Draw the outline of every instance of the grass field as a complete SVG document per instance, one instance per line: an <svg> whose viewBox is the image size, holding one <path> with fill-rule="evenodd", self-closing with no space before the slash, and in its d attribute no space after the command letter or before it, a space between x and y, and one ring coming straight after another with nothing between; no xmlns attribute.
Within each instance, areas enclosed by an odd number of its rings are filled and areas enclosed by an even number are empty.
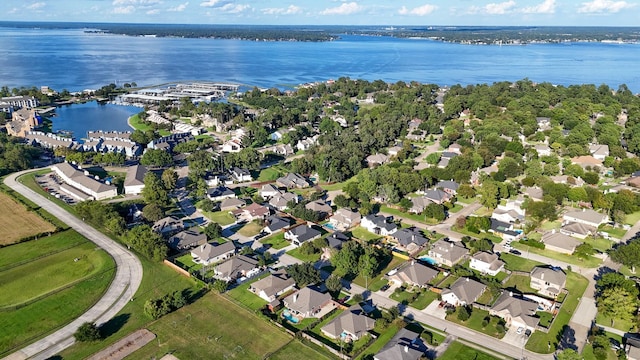
<svg viewBox="0 0 640 360"><path fill-rule="evenodd" d="M193 359L202 358L204 354L211 359L261 359L266 355L275 352L288 343L291 337L282 330L219 295L210 293L204 296L196 302L168 315L149 325L148 329L157 335L158 340L150 343L133 354L132 358L140 359L161 358L164 354L171 352L180 359Z"/></svg>
<svg viewBox="0 0 640 360"><path fill-rule="evenodd" d="M590 256L585 259L581 259L576 256L564 254L546 249L541 249L532 247L528 245L517 242L513 242L511 246L522 251L522 252L526 252L526 251L553 259L565 262L569 264L575 265L586 268L594 268L599 267L602 262L602 260L593 256Z"/></svg>
<svg viewBox="0 0 640 360"><path fill-rule="evenodd" d="M130 126L137 130L145 131L153 129L153 128L154 127L147 123L143 123L138 114L134 114L136 115L131 116L129 120L129 122ZM166 136L170 134L171 133L167 130L162 129L158 130L158 131L161 136Z"/></svg>
<svg viewBox="0 0 640 360"><path fill-rule="evenodd" d="M457 318L457 313L461 308L459 307L456 312L452 314L447 316L446 319L457 324L465 326L469 328L493 337L501 339L504 335L504 333L499 332L496 327L501 319L495 316L490 316L488 311L475 308L472 309L470 318L466 321L462 321ZM483 320L488 317L490 319L489 324L485 327L482 326Z"/></svg>
<svg viewBox="0 0 640 360"><path fill-rule="evenodd" d="M208 219L221 225L222 226L233 224L236 220L228 211L219 211L215 212L203 212L203 215L208 218Z"/></svg>
<svg viewBox="0 0 640 360"><path fill-rule="evenodd" d="M268 237L261 239L260 240L261 243L266 245L270 245L275 249L281 249L291 244L288 240L284 239L284 233L281 232L274 235L271 235Z"/></svg>
<svg viewBox="0 0 640 360"><path fill-rule="evenodd" d="M261 171L257 179L259 181L273 181L286 174L286 171L283 169L281 169L277 166L273 166L268 168Z"/></svg>
<svg viewBox="0 0 640 360"><path fill-rule="evenodd" d="M300 247L287 251L287 255L288 254L304 262L314 262L314 263L320 259L321 254L319 253L314 253L309 255L305 254L303 254Z"/></svg>
<svg viewBox="0 0 640 360"><path fill-rule="evenodd" d="M226 295L235 301L240 303L244 305L244 306L253 310L259 310L267 304L267 301L266 301L257 295L249 291L248 289L252 283L268 276L268 274L266 274L257 278L252 281L246 282L227 292Z"/></svg>
<svg viewBox="0 0 640 360"><path fill-rule="evenodd" d="M242 227L236 232L244 236L249 237L255 236L257 234L263 229L263 226L262 226L255 221L252 221L242 226Z"/></svg>
<svg viewBox="0 0 640 360"><path fill-rule="evenodd" d="M529 272L536 266L544 265L541 263L536 261L530 260L511 254L505 252L500 255L500 259L505 262L505 267L507 270L518 271L524 271Z"/></svg>
<svg viewBox="0 0 640 360"><path fill-rule="evenodd" d="M0 229L3 229L3 235L0 239L0 245L5 245L12 244L26 237L42 233L54 231L55 227L51 224L43 219L34 212L30 211L23 205L17 202L8 195L4 193L0 192L0 207L3 211L4 215L0 217Z"/></svg>
<svg viewBox="0 0 640 360"><path fill-rule="evenodd" d="M377 235L375 234L370 232L366 229L364 227L358 226L351 231L352 236L365 241L371 241L376 240L381 238L383 236Z"/></svg>
<svg viewBox="0 0 640 360"><path fill-rule="evenodd" d="M115 263L108 254L102 250L96 250L94 245L75 232L70 230L45 238L14 245L0 249L0 263L2 267L0 271L0 283L2 287L0 294L0 307L6 307L0 311L0 325L3 330L0 334L0 357L24 345L28 342L43 336L64 325L81 314L98 300L111 282L115 273ZM75 258L81 259L76 263Z"/></svg>
<svg viewBox="0 0 640 360"><path fill-rule="evenodd" d="M326 359L335 359L336 357L321 350L313 348L311 344L307 345L297 340L293 340L268 357L268 359L275 360L288 360L311 359L317 359L321 360Z"/></svg>
<svg viewBox="0 0 640 360"><path fill-rule="evenodd" d="M514 289L520 292L525 293L536 293L536 291L530 287L530 277L524 275L512 274L511 276L503 286L503 288L508 289Z"/></svg>
<svg viewBox="0 0 640 360"><path fill-rule="evenodd" d="M441 360L497 360L500 359L490 355L465 345L459 342L455 341L448 348L438 359Z"/></svg>
<svg viewBox="0 0 640 360"><path fill-rule="evenodd" d="M87 242L82 244L54 254L31 261L4 271L0 272L0 283L2 287L0 294L0 309L7 306L13 306L21 304L42 296L86 278L93 276L113 267L113 261L107 253L101 250L95 252L95 245Z"/></svg>

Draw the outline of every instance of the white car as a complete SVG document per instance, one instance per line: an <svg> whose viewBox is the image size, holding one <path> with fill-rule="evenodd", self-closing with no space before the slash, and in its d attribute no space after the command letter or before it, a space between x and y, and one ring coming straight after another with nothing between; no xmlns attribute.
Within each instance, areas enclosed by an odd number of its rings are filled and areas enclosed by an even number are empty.
<svg viewBox="0 0 640 360"><path fill-rule="evenodd" d="M519 336L520 335L524 332L524 327L519 327L516 332Z"/></svg>

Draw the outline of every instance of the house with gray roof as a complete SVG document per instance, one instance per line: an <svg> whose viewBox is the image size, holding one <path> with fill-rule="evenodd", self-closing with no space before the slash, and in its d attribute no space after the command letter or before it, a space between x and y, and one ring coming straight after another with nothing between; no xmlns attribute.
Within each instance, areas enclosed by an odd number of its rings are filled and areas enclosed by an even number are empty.
<svg viewBox="0 0 640 360"><path fill-rule="evenodd" d="M287 192L283 192L275 195L269 200L269 205L273 208L277 210L282 211L287 210L289 202L293 201L297 204L299 200L298 195L293 193Z"/></svg>
<svg viewBox="0 0 640 360"><path fill-rule="evenodd" d="M541 294L547 296L554 298L565 288L566 282L566 274L560 268L540 267L534 267L531 272L530 278L531 276L530 286Z"/></svg>
<svg viewBox="0 0 640 360"><path fill-rule="evenodd" d="M300 246L305 242L315 240L321 236L321 232L310 225L303 224L285 231L284 238L291 241L292 245Z"/></svg>
<svg viewBox="0 0 640 360"><path fill-rule="evenodd" d="M439 189L447 193L452 196L455 196L459 187L458 183L452 180L442 180L444 181L439 181L435 186L436 189Z"/></svg>
<svg viewBox="0 0 640 360"><path fill-rule="evenodd" d="M554 228L552 231L548 232L543 235L541 240L545 245L545 249L562 253L570 255L575 251L576 247L582 243L576 239L561 232L557 232Z"/></svg>
<svg viewBox="0 0 640 360"><path fill-rule="evenodd" d="M224 186L220 186L215 188L211 188L207 190L207 196L210 200L215 201L221 201L227 199L234 198L238 197L237 196L234 191Z"/></svg>
<svg viewBox="0 0 640 360"><path fill-rule="evenodd" d="M182 220L176 217L172 216L168 216L155 222L152 227L152 230L164 236L180 231L184 228L184 224Z"/></svg>
<svg viewBox="0 0 640 360"><path fill-rule="evenodd" d="M543 199L543 191L541 188L537 187L528 187L523 190L523 193L531 199L531 200L536 201L542 201Z"/></svg>
<svg viewBox="0 0 640 360"><path fill-rule="evenodd" d="M262 198L267 200L279 194L281 194L281 191L273 184L265 184L260 188L259 193L259 194Z"/></svg>
<svg viewBox="0 0 640 360"><path fill-rule="evenodd" d="M434 202L429 199L425 197L417 197L410 199L412 203L412 207L408 210L411 213L417 214L421 214L426 208L429 204L433 203Z"/></svg>
<svg viewBox="0 0 640 360"><path fill-rule="evenodd" d="M442 300L454 306L462 306L472 304L484 293L487 288L487 286L475 280L465 277L460 277L448 288L443 290L441 294Z"/></svg>
<svg viewBox="0 0 640 360"><path fill-rule="evenodd" d="M365 159L369 167L371 167L384 164L389 162L391 158L387 155L379 153L374 154L370 155Z"/></svg>
<svg viewBox="0 0 640 360"><path fill-rule="evenodd" d="M413 253L421 249L424 245L428 243L428 239L424 236L420 230L414 227L412 228L404 228L397 231L392 234L391 237L397 244L397 248L398 248L409 253Z"/></svg>
<svg viewBox="0 0 640 360"><path fill-rule="evenodd" d="M234 256L223 262L215 266L214 271L214 277L227 282L234 281L238 283L242 282L245 278L250 278L260 273L260 268L258 265L258 261L245 255L237 255L239 256Z"/></svg>
<svg viewBox="0 0 640 360"><path fill-rule="evenodd" d="M211 245L213 244L206 243L195 248L191 250L191 254L193 258L195 263L201 263L205 265L208 265L219 262L228 258L234 255L236 251L235 245L232 241L228 241L221 244Z"/></svg>
<svg viewBox="0 0 640 360"><path fill-rule="evenodd" d="M249 170L244 168L233 167L230 171L231 177L237 182L241 182L252 181L253 179Z"/></svg>
<svg viewBox="0 0 640 360"><path fill-rule="evenodd" d="M497 316L505 320L507 327L513 326L518 328L521 327L534 331L539 322L539 318L535 316L539 305L535 302L527 300L508 291L504 291L496 301L489 311L490 315Z"/></svg>
<svg viewBox="0 0 640 360"><path fill-rule="evenodd" d="M204 234L196 231L188 230L184 230L170 237L167 242L169 247L175 250L181 251L193 248L200 245L204 245L207 241L207 236Z"/></svg>
<svg viewBox="0 0 640 360"><path fill-rule="evenodd" d="M327 312L336 307L336 306L331 297L328 293L322 293L309 287L305 287L283 299L284 306L293 314L304 318L311 317L317 317L322 313Z"/></svg>
<svg viewBox="0 0 640 360"><path fill-rule="evenodd" d="M455 242L449 242L443 239L440 239L434 243L428 253L428 256L435 260L439 264L451 267L461 261L469 252L461 243Z"/></svg>
<svg viewBox="0 0 640 360"><path fill-rule="evenodd" d="M336 231L332 233L326 238L328 245L329 248L339 250L341 249L344 242L349 241L349 237L343 233L339 231Z"/></svg>
<svg viewBox="0 0 640 360"><path fill-rule="evenodd" d="M412 261L405 266L398 270L395 274L390 276L389 279L399 285L406 284L404 283L414 286L423 287L427 287L429 282L435 278L438 275L439 271L415 261Z"/></svg>
<svg viewBox="0 0 640 360"><path fill-rule="evenodd" d="M333 228L337 230L344 230L348 229L357 225L361 222L361 215L358 211L353 211L350 209L344 208L340 208L330 217L329 221Z"/></svg>
<svg viewBox="0 0 640 360"><path fill-rule="evenodd" d="M598 160L604 161L607 156L609 156L609 146L605 144L593 144L589 145L589 151L594 158Z"/></svg>
<svg viewBox="0 0 640 360"><path fill-rule="evenodd" d="M508 223L500 221L494 218L490 218L491 226L488 231L491 232L505 240L510 241L517 240L523 236L523 232L520 230L514 230L513 224Z"/></svg>
<svg viewBox="0 0 640 360"><path fill-rule="evenodd" d="M249 286L248 290L252 292L268 302L274 301L279 296L295 288L295 281L284 270L280 270L268 275L268 276L253 283Z"/></svg>
<svg viewBox="0 0 640 360"><path fill-rule="evenodd" d="M144 178L147 172L147 168L142 165L135 165L127 168L127 170L124 182L124 190L125 194L137 195L141 193L144 188Z"/></svg>
<svg viewBox="0 0 640 360"><path fill-rule="evenodd" d="M306 209L314 211L320 214L322 218L325 218L333 213L333 212L332 208L328 204L321 200L317 200L307 203L305 206Z"/></svg>
<svg viewBox="0 0 640 360"><path fill-rule="evenodd" d="M378 353L373 356L374 360L417 360L422 359L426 352L427 348L421 339L419 334L407 329L401 329Z"/></svg>
<svg viewBox="0 0 640 360"><path fill-rule="evenodd" d="M380 235L385 236L391 235L397 231L397 225L393 223L388 222L386 217L381 215L376 215L372 214L364 217L361 220L361 226L365 228L370 232Z"/></svg>
<svg viewBox="0 0 640 360"><path fill-rule="evenodd" d="M89 195L96 200L101 200L117 196L117 188L107 182L102 182L92 177L90 177L88 171L81 171L70 164L66 162L53 165L51 169L66 183L77 190Z"/></svg>
<svg viewBox="0 0 640 360"><path fill-rule="evenodd" d="M431 189L425 191L423 197L437 204L442 204L451 200L452 195L442 190L438 189Z"/></svg>
<svg viewBox="0 0 640 360"><path fill-rule="evenodd" d="M271 234L288 227L292 224L288 218L281 217L277 215L273 215L268 217L265 221L265 226L264 231Z"/></svg>
<svg viewBox="0 0 640 360"><path fill-rule="evenodd" d="M581 223L572 222L568 222L563 224L560 229L560 233L580 239L584 239L589 236L595 235L597 233L597 229L598 228Z"/></svg>
<svg viewBox="0 0 640 360"><path fill-rule="evenodd" d="M487 274L491 276L496 276L499 272L503 270L505 263L499 259L497 254L481 251L473 255L470 260L469 267L482 273L483 274Z"/></svg>
<svg viewBox="0 0 640 360"><path fill-rule="evenodd" d="M345 311L333 320L321 328L321 332L326 336L332 339L341 339L342 341L349 342L356 341L373 329L375 324L374 319L367 317L359 305L354 305Z"/></svg>
<svg viewBox="0 0 640 360"><path fill-rule="evenodd" d="M296 173L289 173L282 177L281 177L276 180L276 185L289 189L304 188L309 187L309 183L305 178L300 175Z"/></svg>
<svg viewBox="0 0 640 360"><path fill-rule="evenodd" d="M220 203L220 210L223 211L231 211L239 209L245 206L246 205L246 201L242 199L236 198L229 198L222 200Z"/></svg>
<svg viewBox="0 0 640 360"><path fill-rule="evenodd" d="M591 209L584 208L581 210L573 210L566 212L563 216L563 221L570 222L575 222L594 227L596 228L600 225L605 223L609 221L609 217L605 214L600 213Z"/></svg>

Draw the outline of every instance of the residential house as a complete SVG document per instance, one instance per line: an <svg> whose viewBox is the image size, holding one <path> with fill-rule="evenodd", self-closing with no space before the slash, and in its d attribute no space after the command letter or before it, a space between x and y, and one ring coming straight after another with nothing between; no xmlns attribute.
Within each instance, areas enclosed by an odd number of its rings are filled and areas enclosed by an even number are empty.
<svg viewBox="0 0 640 360"><path fill-rule="evenodd" d="M267 200L277 195L281 194L281 192L275 185L271 184L266 184L261 187L259 191L259 195L264 199Z"/></svg>
<svg viewBox="0 0 640 360"><path fill-rule="evenodd" d="M258 220L262 220L266 219L266 217L270 215L270 210L269 208L256 203L252 203L246 207L232 211L232 214L239 220L249 221Z"/></svg>
<svg viewBox="0 0 640 360"><path fill-rule="evenodd" d="M523 223L525 218L525 210L521 207L522 201L518 201L508 200L506 205L498 205L496 209L492 212L491 218L495 219L504 223L517 224Z"/></svg>
<svg viewBox="0 0 640 360"><path fill-rule="evenodd" d="M399 285L406 284L419 287L427 287L429 282L435 278L438 275L439 271L415 261L408 264L389 277L389 279Z"/></svg>
<svg viewBox="0 0 640 360"><path fill-rule="evenodd" d="M349 240L350 238L345 234L339 231L336 231L332 233L326 238L328 245L328 249L333 249L338 250L342 249L343 244Z"/></svg>
<svg viewBox="0 0 640 360"><path fill-rule="evenodd" d="M420 338L420 334L407 329L401 329L378 353L373 356L374 360L418 360L423 358L426 354L427 348Z"/></svg>
<svg viewBox="0 0 640 360"><path fill-rule="evenodd" d="M294 173L289 173L282 177L281 177L276 180L276 185L279 186L284 187L288 189L303 188L309 187L309 183L305 178L298 174Z"/></svg>
<svg viewBox="0 0 640 360"><path fill-rule="evenodd" d="M544 144L538 144L534 146L534 147L539 157L548 156L550 156L552 153L551 149L548 145Z"/></svg>
<svg viewBox="0 0 640 360"><path fill-rule="evenodd" d="M563 216L563 222L575 222L594 227L596 228L602 224L606 223L610 220L606 214L602 214L590 209L583 209L581 210L574 210L566 212Z"/></svg>
<svg viewBox="0 0 640 360"><path fill-rule="evenodd" d="M514 230L513 224L508 223L497 220L494 218L490 218L491 226L488 231L500 237L504 240L508 241L512 241L517 240L523 236L523 232L520 230Z"/></svg>
<svg viewBox="0 0 640 360"><path fill-rule="evenodd" d="M451 200L451 195L448 193L442 190L438 189L431 189L425 191L423 197L428 200L434 203L438 204L442 204Z"/></svg>
<svg viewBox="0 0 640 360"><path fill-rule="evenodd" d="M35 110L23 108L19 110L15 111L11 114L11 121L7 121L5 125L7 132L10 136L25 137L29 131L33 130L41 125L41 120L40 116L36 114Z"/></svg>
<svg viewBox="0 0 640 360"><path fill-rule="evenodd" d="M318 317L321 313L325 313L336 307L335 304L328 293L322 293L309 287L305 287L283 299L284 306L293 314L304 318L311 317Z"/></svg>
<svg viewBox="0 0 640 360"><path fill-rule="evenodd" d="M462 146L456 143L452 143L447 149L446 152L461 154L462 152Z"/></svg>
<svg viewBox="0 0 640 360"><path fill-rule="evenodd" d="M558 175L556 176L551 176L550 178L554 183L567 184L571 186L575 186L580 187L584 185L586 183L580 177L576 178L566 175Z"/></svg>
<svg viewBox="0 0 640 360"><path fill-rule="evenodd" d="M228 258L234 255L236 251L236 247L232 241L228 241L221 244L214 245L206 243L195 248L191 250L191 254L194 260L194 262L203 264L204 265L208 265L219 262Z"/></svg>
<svg viewBox="0 0 640 360"><path fill-rule="evenodd" d="M224 174L207 174L205 178L205 182L208 187L216 187L222 185L220 184L225 184L229 185L233 184L233 180Z"/></svg>
<svg viewBox="0 0 640 360"><path fill-rule="evenodd" d="M252 181L253 179L251 175L250 171L244 168L233 167L230 171L230 173L235 182L241 182Z"/></svg>
<svg viewBox="0 0 640 360"><path fill-rule="evenodd" d="M410 213L421 214L426 208L429 204L433 203L434 202L430 200L425 197L416 197L411 199L410 199L412 203L412 207L408 210Z"/></svg>
<svg viewBox="0 0 640 360"><path fill-rule="evenodd" d="M528 187L523 189L523 193L531 199L531 200L536 201L542 201L543 199L543 191L541 188L537 187Z"/></svg>
<svg viewBox="0 0 640 360"><path fill-rule="evenodd" d="M272 234L280 230L287 228L291 225L289 218L284 218L276 215L268 216L265 222L265 226L264 231L268 233Z"/></svg>
<svg viewBox="0 0 640 360"><path fill-rule="evenodd" d="M290 144L279 144L275 146L273 150L275 154L281 155L286 157L287 156L294 154L295 152L293 148Z"/></svg>
<svg viewBox="0 0 640 360"><path fill-rule="evenodd" d="M194 136L189 132L184 132L180 133L174 133L170 135L158 138L153 140L147 144L147 149L159 149L166 150L172 152L173 149L177 144L190 141L194 139Z"/></svg>
<svg viewBox="0 0 640 360"><path fill-rule="evenodd" d="M555 298L565 287L566 283L566 274L561 269L557 269L546 267L535 267L531 272L531 279L530 286L541 294L547 296Z"/></svg>
<svg viewBox="0 0 640 360"><path fill-rule="evenodd" d="M117 196L117 188L107 182L102 182L90 176L88 171L80 171L70 164L66 162L62 163L59 163L52 166L52 170L67 184L80 192L88 195L95 200L101 200ZM75 197L73 192L71 195Z"/></svg>
<svg viewBox="0 0 640 360"><path fill-rule="evenodd" d="M603 161L595 158L593 156L589 155L590 156L579 156L572 158L571 159L571 163L574 164L581 166L584 169L590 168L593 170L601 170L603 167Z"/></svg>
<svg viewBox="0 0 640 360"><path fill-rule="evenodd" d="M26 132L25 139L28 144L33 146L38 145L42 147L51 149L62 148L76 148L80 145L77 142L70 138L63 137L52 133L46 133L39 131L32 130Z"/></svg>
<svg viewBox="0 0 640 360"><path fill-rule="evenodd" d="M597 233L597 228L592 226L587 225L582 223L572 222L567 222L562 225L560 229L560 233L580 239L584 239Z"/></svg>
<svg viewBox="0 0 640 360"><path fill-rule="evenodd" d="M316 200L308 203L305 205L305 209L314 211L320 214L322 218L325 218L333 213L333 211L331 207L323 201L321 200Z"/></svg>
<svg viewBox="0 0 640 360"><path fill-rule="evenodd" d="M640 360L640 334L636 333L627 333L624 338L625 342L624 350L627 360Z"/></svg>
<svg viewBox="0 0 640 360"><path fill-rule="evenodd" d="M221 201L220 206L220 210L223 211L231 211L239 209L245 206L246 205L246 201L242 199L236 198L228 198Z"/></svg>
<svg viewBox="0 0 640 360"><path fill-rule="evenodd" d="M390 160L389 156L380 153L376 153L376 154L369 155L365 160L370 168L378 165L381 165L389 162Z"/></svg>
<svg viewBox="0 0 640 360"><path fill-rule="evenodd" d="M465 277L460 277L448 288L443 290L441 294L442 300L454 306L463 306L472 304L484 293L487 288L487 286L475 280Z"/></svg>
<svg viewBox="0 0 640 360"><path fill-rule="evenodd" d="M356 341L373 329L375 324L374 319L367 317L359 305L354 305L327 324L321 328L321 332L330 339L341 339L342 341L349 342Z"/></svg>
<svg viewBox="0 0 640 360"><path fill-rule="evenodd" d="M316 136L299 140L296 144L296 148L301 151L304 151L309 150L310 147L316 144L318 138L317 134Z"/></svg>
<svg viewBox="0 0 640 360"><path fill-rule="evenodd" d="M341 127L345 128L349 126L349 125L347 121L344 117L339 115L336 115L331 117L332 120L338 123Z"/></svg>
<svg viewBox="0 0 640 360"><path fill-rule="evenodd" d="M478 252L472 256L470 262L469 267L482 273L483 274L487 274L491 276L496 276L499 272L504 270L505 263L499 259L498 255L493 253L485 252Z"/></svg>
<svg viewBox="0 0 640 360"><path fill-rule="evenodd" d="M489 311L490 315L497 316L505 320L507 327L511 327L512 326L517 328L522 327L530 331L534 331L539 322L539 318L535 316L538 308L538 303L514 296L512 292L503 291L501 295L496 301Z"/></svg>
<svg viewBox="0 0 640 360"><path fill-rule="evenodd" d="M428 256L435 260L439 264L451 267L463 259L469 252L464 246L460 243L449 242L442 239L435 242L432 246L428 253Z"/></svg>
<svg viewBox="0 0 640 360"><path fill-rule="evenodd" d="M448 164L451 159L459 155L458 153L454 152L445 151L441 153L441 155L440 160L437 166L439 168L445 168Z"/></svg>
<svg viewBox="0 0 640 360"><path fill-rule="evenodd" d="M243 148L242 140L238 139L230 139L223 144L221 148L221 151L227 153L236 153L240 152Z"/></svg>
<svg viewBox="0 0 640 360"><path fill-rule="evenodd" d="M207 240L207 236L205 234L195 231L190 230L186 230L178 233L170 237L167 242L169 247L175 250L180 251L190 249L202 245L206 244Z"/></svg>
<svg viewBox="0 0 640 360"><path fill-rule="evenodd" d="M244 280L252 277L260 273L261 269L258 265L258 261L245 255L237 255L239 256L234 256L223 262L215 266L214 271L214 277L221 280L229 282L233 281L240 283Z"/></svg>
<svg viewBox="0 0 640 360"><path fill-rule="evenodd" d="M237 198L237 196L234 191L224 186L219 186L219 187L207 189L207 196L210 200L215 201L221 201L227 199L233 198Z"/></svg>
<svg viewBox="0 0 640 360"><path fill-rule="evenodd" d="M184 224L182 220L177 218L173 216L169 216L155 222L152 227L153 231L154 231L164 236L170 234L180 231L184 229Z"/></svg>
<svg viewBox="0 0 640 360"><path fill-rule="evenodd" d="M401 152L403 148L400 146L393 146L387 149L388 156L396 156Z"/></svg>
<svg viewBox="0 0 640 360"><path fill-rule="evenodd" d="M397 244L398 248L411 254L421 249L424 245L428 243L428 239L424 236L420 230L414 227L412 228L408 228L400 229L392 234L391 237Z"/></svg>
<svg viewBox="0 0 640 360"><path fill-rule="evenodd" d="M329 221L331 225L335 230L339 230L343 231L356 226L361 222L361 216L359 212L355 211L345 208L339 208L333 216L330 217Z"/></svg>
<svg viewBox="0 0 640 360"><path fill-rule="evenodd" d="M141 165L135 165L127 168L127 171L124 182L124 190L125 194L136 195L140 194L144 188L144 178L147 172L146 166Z"/></svg>
<svg viewBox="0 0 640 360"><path fill-rule="evenodd" d="M536 117L536 121L538 126L538 131L543 131L549 129L550 129L551 123L551 119L548 117Z"/></svg>
<svg viewBox="0 0 640 360"><path fill-rule="evenodd" d="M589 146L589 151L592 156L596 159L602 161L604 161L607 156L609 156L609 146L604 144L592 144L590 145Z"/></svg>
<svg viewBox="0 0 640 360"><path fill-rule="evenodd" d="M275 209L282 211L287 210L289 202L293 201L297 204L299 200L298 195L293 193L288 192L284 192L279 194L274 195L269 201L269 205Z"/></svg>
<svg viewBox="0 0 640 360"><path fill-rule="evenodd" d="M442 180L444 181L439 181L435 186L435 188L441 190L445 192L451 196L455 196L460 185L456 182L452 180Z"/></svg>
<svg viewBox="0 0 640 360"><path fill-rule="evenodd" d="M363 217L361 220L361 226L368 230L368 231L378 235L387 236L392 234L397 231L397 225L393 223L387 222L387 218L381 215L372 215L374 214Z"/></svg>
<svg viewBox="0 0 640 360"><path fill-rule="evenodd" d="M545 250L549 250L570 255L575 251L576 247L580 245L581 242L570 236L564 234L560 232L556 232L554 228L553 230L544 234L541 240L545 245Z"/></svg>
<svg viewBox="0 0 640 360"><path fill-rule="evenodd" d="M290 229L285 232L284 238L291 241L292 245L301 246L303 242L311 241L320 237L321 236L321 232L310 225L303 224Z"/></svg>
<svg viewBox="0 0 640 360"><path fill-rule="evenodd" d="M295 281L284 270L280 270L268 275L268 276L253 283L249 286L248 290L252 292L268 302L272 302L279 296L295 288Z"/></svg>

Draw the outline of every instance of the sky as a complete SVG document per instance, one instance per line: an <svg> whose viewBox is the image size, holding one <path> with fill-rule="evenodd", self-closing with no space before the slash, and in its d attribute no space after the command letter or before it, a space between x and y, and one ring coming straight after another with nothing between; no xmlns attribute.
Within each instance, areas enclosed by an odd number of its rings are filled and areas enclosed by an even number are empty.
<svg viewBox="0 0 640 360"><path fill-rule="evenodd" d="M640 0L402 0L398 1L390 0L2 0L3 10L0 16L1 21L119 22L142 23L223 24L282 25L481 25L491 26L526 25L552 26L640 26Z"/></svg>

